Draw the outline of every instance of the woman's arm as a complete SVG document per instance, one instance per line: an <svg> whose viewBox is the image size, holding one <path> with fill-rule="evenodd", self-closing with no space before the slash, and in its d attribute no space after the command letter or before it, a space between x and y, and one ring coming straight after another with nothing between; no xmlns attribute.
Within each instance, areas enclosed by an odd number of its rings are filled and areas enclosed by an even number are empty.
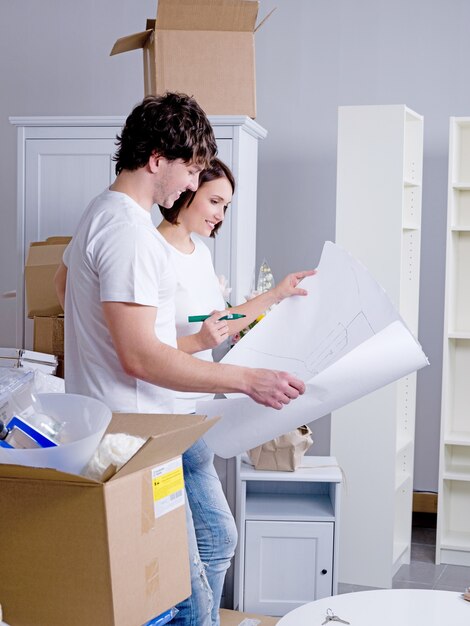
<svg viewBox="0 0 470 626"><path fill-rule="evenodd" d="M297 286L303 278L315 274L317 270L307 270L289 274L277 285L268 291L261 294L240 305L228 309L225 313L234 313L245 314L244 318L227 321L230 336L237 333L245 328L256 319L267 311L273 304L277 304L288 297L295 296L303 296L307 295L307 291Z"/></svg>
<svg viewBox="0 0 470 626"><path fill-rule="evenodd" d="M280 302L284 299L296 295L303 296L307 295L307 291L297 286L304 277L315 274L317 270L308 270L289 274L277 285L270 290L261 294L242 304L228 309L222 312L216 311L203 323L199 332L194 334L178 338L178 348L189 354L193 354L199 351L210 349L219 345L229 336L236 334L245 328L261 315L265 313L272 305ZM234 320L220 320L221 317L231 313L242 314L246 317Z"/></svg>

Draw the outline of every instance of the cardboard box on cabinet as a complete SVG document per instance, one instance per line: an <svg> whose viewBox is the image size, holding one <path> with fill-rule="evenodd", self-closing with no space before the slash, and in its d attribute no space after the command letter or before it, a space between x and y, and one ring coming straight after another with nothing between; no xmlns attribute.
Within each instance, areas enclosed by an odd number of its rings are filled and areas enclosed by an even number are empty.
<svg viewBox="0 0 470 626"><path fill-rule="evenodd" d="M156 20L147 20L146 30L117 39L112 49L111 55L142 48L144 59L144 84L145 94L162 94L167 91L183 92L195 98L208 115L246 115L254 118L256 114L255 48L255 32L265 20L256 27L259 4L257 0L159 0Z"/></svg>
<svg viewBox="0 0 470 626"><path fill-rule="evenodd" d="M28 317L32 319L36 316L54 316L62 314L63 310L57 298L53 281L56 270L62 259L63 253L72 237L51 237L43 241L31 242L25 266L25 278L26 304Z"/></svg>
<svg viewBox="0 0 470 626"><path fill-rule="evenodd" d="M101 482L51 469L0 464L0 507L2 519L2 531L7 538L0 563L0 592L5 620L16 626L80 626L95 624L101 626L140 626L190 595L190 587L181 454L217 421L198 416L114 414L107 432L123 432L147 438L146 443L118 472Z"/></svg>

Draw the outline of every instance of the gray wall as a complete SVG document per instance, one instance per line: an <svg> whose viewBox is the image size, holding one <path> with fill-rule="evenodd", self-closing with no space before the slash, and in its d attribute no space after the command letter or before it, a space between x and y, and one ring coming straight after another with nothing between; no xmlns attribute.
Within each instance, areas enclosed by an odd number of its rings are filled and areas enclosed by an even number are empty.
<svg viewBox="0 0 470 626"><path fill-rule="evenodd" d="M256 35L258 92L258 121L270 131L260 148L259 177L258 260L266 257L278 279L291 270L317 265L324 240L335 240L336 132L337 106L353 104L405 104L425 117L420 340L432 364L418 375L415 490L437 490L443 311L448 140L448 117L470 115L470 85L466 75L470 50L470 2L460 0L261 0L261 17L276 5L277 10ZM126 115L143 94L140 52L109 58L109 50L117 37L142 29L146 18L155 16L155 0L1 0L0 5L0 187L2 194L0 242L0 293L16 289L16 136L7 116L38 115ZM14 300L0 300L0 345L10 346L15 334ZM314 423L315 452L327 453L329 444L329 420L325 418Z"/></svg>

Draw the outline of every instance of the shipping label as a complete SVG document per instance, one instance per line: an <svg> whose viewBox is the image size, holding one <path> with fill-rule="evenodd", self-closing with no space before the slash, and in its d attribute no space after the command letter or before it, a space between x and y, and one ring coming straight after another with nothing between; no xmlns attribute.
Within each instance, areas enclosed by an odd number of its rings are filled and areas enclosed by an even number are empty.
<svg viewBox="0 0 470 626"><path fill-rule="evenodd" d="M184 505L185 501L182 460L181 456L164 463L152 469L152 483L153 493L154 511L156 519L177 508Z"/></svg>

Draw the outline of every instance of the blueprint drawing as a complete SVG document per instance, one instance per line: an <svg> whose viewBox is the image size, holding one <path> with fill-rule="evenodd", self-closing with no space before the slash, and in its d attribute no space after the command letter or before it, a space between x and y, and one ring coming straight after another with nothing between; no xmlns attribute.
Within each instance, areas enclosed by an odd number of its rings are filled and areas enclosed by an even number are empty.
<svg viewBox="0 0 470 626"><path fill-rule="evenodd" d="M228 458L327 414L332 411L428 364L427 358L386 294L363 265L338 246L326 241L317 273L304 279L301 285L308 291L308 295L288 298L275 307L224 357L223 362L232 364L273 369L290 372L308 384L306 393L279 411L260 406L247 397L233 394L224 399L200 402L196 408L197 413L212 416L220 415L222 419L205 435L205 440L220 457Z"/></svg>

